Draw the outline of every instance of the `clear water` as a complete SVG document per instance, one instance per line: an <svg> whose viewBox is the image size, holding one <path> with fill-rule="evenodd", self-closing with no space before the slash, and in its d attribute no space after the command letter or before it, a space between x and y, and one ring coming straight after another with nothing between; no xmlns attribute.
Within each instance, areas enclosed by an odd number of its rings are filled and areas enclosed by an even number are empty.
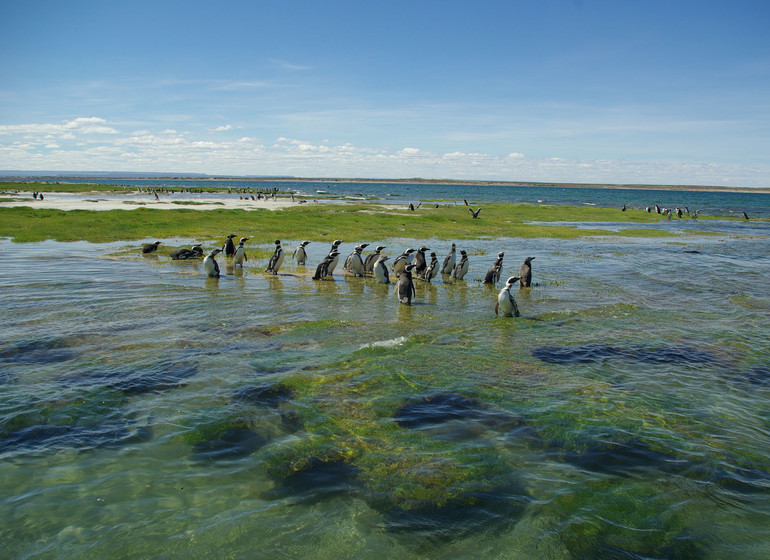
<svg viewBox="0 0 770 560"><path fill-rule="evenodd" d="M0 533L6 558L726 558L764 559L770 556L770 231L767 222L697 222L703 233L663 239L590 238L576 241L500 239L467 242L472 268L464 282L417 283L415 306L399 305L390 288L336 271L333 281L313 282L307 269L286 263L278 278L264 276L262 261L235 272L220 258L225 277L206 279L200 263L141 256L137 248L116 257L127 244L0 243L3 333L0 345ZM506 251L503 278L515 273L525 256L533 256L533 289L516 291L521 318L495 318L494 305L497 290L479 282L499 250ZM381 241L393 256L416 240L390 239ZM308 263L316 264L329 248L313 242ZM421 239L443 259L449 243Z"/></svg>

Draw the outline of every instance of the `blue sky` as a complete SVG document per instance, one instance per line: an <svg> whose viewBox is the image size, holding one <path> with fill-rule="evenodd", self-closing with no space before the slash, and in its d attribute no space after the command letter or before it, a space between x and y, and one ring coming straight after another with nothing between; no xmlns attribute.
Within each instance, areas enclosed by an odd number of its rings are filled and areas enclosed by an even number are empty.
<svg viewBox="0 0 770 560"><path fill-rule="evenodd" d="M0 4L0 169L159 172L318 177L432 178L531 181L770 186L770 1L526 0L457 2L281 1L79 1L3 0Z"/></svg>

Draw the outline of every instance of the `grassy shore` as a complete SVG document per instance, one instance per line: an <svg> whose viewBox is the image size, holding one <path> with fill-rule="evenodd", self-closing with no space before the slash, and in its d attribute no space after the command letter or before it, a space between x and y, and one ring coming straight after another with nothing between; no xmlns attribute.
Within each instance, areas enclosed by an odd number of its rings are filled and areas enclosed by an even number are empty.
<svg viewBox="0 0 770 560"><path fill-rule="evenodd" d="M16 242L35 242L44 240L105 242L147 239L190 238L201 242L218 241L229 232L250 237L253 243L269 243L276 238L321 241L337 238L351 240L373 240L397 237L454 240L490 237L557 238L566 239L597 235L648 237L672 235L663 230L630 227L617 232L601 228L600 223L652 224L660 220L660 216L639 210L622 211L613 208L548 206L521 204L485 204L479 219L472 219L465 206L446 206L423 208L413 211L376 204L350 204L301 205L273 211L220 209L203 212L184 208L169 210L146 209L101 211L37 209L28 207L0 208L0 236L11 238ZM598 223L596 228L579 228L558 222Z"/></svg>

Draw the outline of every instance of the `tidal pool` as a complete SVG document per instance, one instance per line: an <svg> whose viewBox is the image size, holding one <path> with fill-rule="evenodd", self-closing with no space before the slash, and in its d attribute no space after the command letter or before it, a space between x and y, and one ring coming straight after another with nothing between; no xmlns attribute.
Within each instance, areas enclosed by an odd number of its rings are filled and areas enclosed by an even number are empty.
<svg viewBox="0 0 770 560"><path fill-rule="evenodd" d="M242 272L220 259L225 277L206 279L200 263L140 255L141 244L0 243L3 324L0 359L0 535L8 558L477 558L767 558L770 554L770 261L766 224L756 223L752 234L694 235L661 239L589 238L572 241L500 238L457 244L471 255L467 281L416 282L415 306L400 306L390 287L343 275L340 264L331 281L311 281L312 269L329 248L320 242L310 244L308 268L285 264L278 277L263 275L264 262L250 262ZM495 318L495 294L528 256L533 256L533 288L516 291L521 318ZM480 282L500 250L506 251L501 284L493 288ZM384 245L393 257L418 239L360 240ZM420 239L443 259L450 243Z"/></svg>

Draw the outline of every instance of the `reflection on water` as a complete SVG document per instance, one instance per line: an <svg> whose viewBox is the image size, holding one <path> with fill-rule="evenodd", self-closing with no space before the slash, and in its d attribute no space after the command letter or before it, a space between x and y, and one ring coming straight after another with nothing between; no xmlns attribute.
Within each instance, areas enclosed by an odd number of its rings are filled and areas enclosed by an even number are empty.
<svg viewBox="0 0 770 560"><path fill-rule="evenodd" d="M161 256L109 258L122 244L51 243L16 245L1 241L4 335L0 345L0 530L7 556L46 558L183 556L207 558L225 555L336 558L424 557L623 558L766 558L770 551L770 432L766 417L770 386L770 266L765 225L752 223L753 236L737 236L729 223L722 234L682 239L484 240L462 245L475 258L464 282L440 276L430 284L417 280L415 306L400 305L390 286L341 274L320 282L309 278L327 248L309 246L309 267L286 263L279 276L264 275L264 262L236 268L220 257L223 278L205 278L200 262L173 262ZM498 250L506 252L503 279L516 273L525 256L533 256L533 288L514 291L522 317L495 318L496 291L480 282ZM392 256L402 249L397 240L366 240L390 246ZM428 244L443 255L449 245L432 239Z"/></svg>

